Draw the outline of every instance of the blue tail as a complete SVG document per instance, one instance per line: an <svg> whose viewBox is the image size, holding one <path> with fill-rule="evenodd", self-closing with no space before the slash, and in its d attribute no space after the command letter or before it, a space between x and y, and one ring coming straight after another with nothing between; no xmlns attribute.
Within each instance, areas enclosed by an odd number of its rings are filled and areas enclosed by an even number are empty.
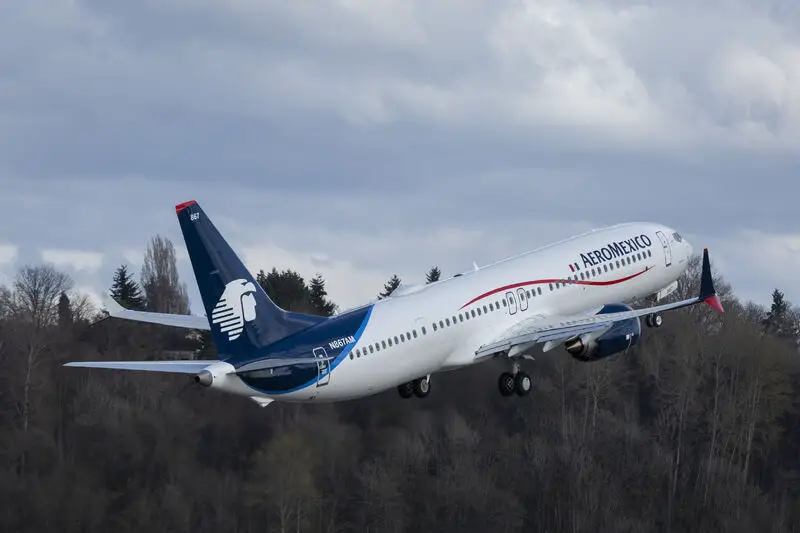
<svg viewBox="0 0 800 533"><path fill-rule="evenodd" d="M220 355L246 355L257 352L261 348L322 321L324 317L283 311L270 299L220 234L195 200L176 205L176 211L216 346Z"/></svg>

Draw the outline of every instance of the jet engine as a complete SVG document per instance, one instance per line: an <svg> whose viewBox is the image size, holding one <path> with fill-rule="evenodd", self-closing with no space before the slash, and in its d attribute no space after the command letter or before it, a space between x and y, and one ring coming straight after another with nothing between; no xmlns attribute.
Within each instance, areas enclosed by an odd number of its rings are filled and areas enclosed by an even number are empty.
<svg viewBox="0 0 800 533"><path fill-rule="evenodd" d="M565 347L568 353L574 358L581 361L593 361L605 358L624 351L636 344L641 334L641 321L636 317L615 323L611 328L601 333L595 332L588 333L566 342ZM629 311L633 308L624 304L611 304L603 307L598 314L602 314Z"/></svg>

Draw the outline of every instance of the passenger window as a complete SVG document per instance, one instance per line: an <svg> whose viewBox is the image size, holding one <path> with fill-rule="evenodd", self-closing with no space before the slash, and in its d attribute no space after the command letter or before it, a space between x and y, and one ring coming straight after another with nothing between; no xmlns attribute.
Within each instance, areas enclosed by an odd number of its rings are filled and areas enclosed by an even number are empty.
<svg viewBox="0 0 800 533"><path fill-rule="evenodd" d="M412 329L412 334L415 339L417 338L417 333L415 329L413 331Z"/></svg>
<svg viewBox="0 0 800 533"><path fill-rule="evenodd" d="M440 329L443 329L444 327L444 322L441 320L440 319L439 324Z"/></svg>
<svg viewBox="0 0 800 533"><path fill-rule="evenodd" d="M381 348L380 349L380 345L381 344L377 343L375 345L376 352L379 352Z"/></svg>
<svg viewBox="0 0 800 533"><path fill-rule="evenodd" d="M434 323L432 323L432 328L434 332L437 331L437 325L434 321Z"/></svg>
<svg viewBox="0 0 800 533"><path fill-rule="evenodd" d="M351 352L349 355L350 359L352 360L354 357L353 353ZM360 355L359 356L360 358Z"/></svg>
<svg viewBox="0 0 800 533"><path fill-rule="evenodd" d="M369 347L369 351L370 353L374 353L373 345L370 345Z"/></svg>
<svg viewBox="0 0 800 533"><path fill-rule="evenodd" d="M394 340L395 345L399 344L398 339L397 335L396 337L395 335Z"/></svg>
<svg viewBox="0 0 800 533"><path fill-rule="evenodd" d="M400 334L400 340L401 342L405 342L405 338L404 334Z"/></svg>
<svg viewBox="0 0 800 533"><path fill-rule="evenodd" d="M421 328L421 330L423 335L426 335L427 331L426 333L426 329L423 325Z"/></svg>
<svg viewBox="0 0 800 533"><path fill-rule="evenodd" d="M542 294L542 290L540 286L538 289L538 294L540 295Z"/></svg>
<svg viewBox="0 0 800 533"><path fill-rule="evenodd" d="M460 313L458 316L459 320L459 322L463 322L464 319L463 314Z"/></svg>
<svg viewBox="0 0 800 533"><path fill-rule="evenodd" d="M475 310L473 309L472 308L471 313L472 318L475 318L476 317Z"/></svg>
<svg viewBox="0 0 800 533"><path fill-rule="evenodd" d="M388 340L388 346L391 347L392 345L392 340L390 337Z"/></svg>
<svg viewBox="0 0 800 533"><path fill-rule="evenodd" d="M551 282L549 285L550 291L553 291L553 285Z"/></svg>
<svg viewBox="0 0 800 533"><path fill-rule="evenodd" d="M506 307L506 300L504 299L501 300L503 307Z"/></svg>
<svg viewBox="0 0 800 533"><path fill-rule="evenodd" d="M485 306L484 304L483 309L484 313L487 313L488 312L486 304Z"/></svg>
<svg viewBox="0 0 800 533"><path fill-rule="evenodd" d="M478 306L477 311L478 316L482 315L481 314L481 308L479 307Z"/></svg>
<svg viewBox="0 0 800 533"><path fill-rule="evenodd" d="M448 318L446 318L445 321L446 326L450 327L450 319Z"/></svg>

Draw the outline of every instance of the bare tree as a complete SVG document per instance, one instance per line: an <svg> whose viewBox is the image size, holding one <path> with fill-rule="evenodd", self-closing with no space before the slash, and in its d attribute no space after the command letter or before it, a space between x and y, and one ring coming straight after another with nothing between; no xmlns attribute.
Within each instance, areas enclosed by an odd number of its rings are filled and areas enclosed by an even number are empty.
<svg viewBox="0 0 800 533"><path fill-rule="evenodd" d="M0 319L5 318L11 311L11 307L12 299L11 293L8 288L4 286L0 286Z"/></svg>
<svg viewBox="0 0 800 533"><path fill-rule="evenodd" d="M181 314L189 314L190 310L187 290L185 284L180 282L177 268L175 250L174 246L170 240L159 235L152 238L145 255L141 276L141 284L145 293L147 310L157 312Z"/></svg>
<svg viewBox="0 0 800 533"><path fill-rule="evenodd" d="M41 355L45 352L49 336L46 330L57 323L60 296L72 287L73 282L68 275L57 270L52 265L40 265L36 266L26 265L19 270L13 284L14 291L11 300L12 313L25 325L26 337L24 350L25 362L22 396L19 408L22 420L22 428L25 434L28 433L31 415L31 394L34 378L34 372ZM21 457L21 467L24 471L27 456L23 453Z"/></svg>
<svg viewBox="0 0 800 533"><path fill-rule="evenodd" d="M42 265L36 266L26 265L20 269L13 284L12 307L13 312L20 318L33 325L35 331L55 323L58 316L58 303L61 293L70 290L74 283L68 275L57 270L52 265Z"/></svg>

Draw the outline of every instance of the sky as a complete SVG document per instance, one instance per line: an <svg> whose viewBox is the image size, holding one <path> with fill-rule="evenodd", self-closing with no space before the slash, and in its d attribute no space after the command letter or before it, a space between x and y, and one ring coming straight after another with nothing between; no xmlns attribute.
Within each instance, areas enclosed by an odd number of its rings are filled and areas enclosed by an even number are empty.
<svg viewBox="0 0 800 533"><path fill-rule="evenodd" d="M99 301L121 263L138 274L149 238L160 233L177 245L181 278L187 283L193 310L200 313L200 301L173 206L196 199L252 271L291 268L307 278L321 272L333 300L345 308L372 300L394 272L408 284L424 282L425 271L437 264L447 276L596 227L627 221L656 221L677 228L698 250L708 246L713 263L741 299L768 304L773 287L781 288L791 302L800 302L800 38L800 4L793 0L648 0L303 0L141 0L134 2L53 0L2 3L0 19L0 283L8 284L21 264L49 262L71 275L77 289Z"/></svg>

